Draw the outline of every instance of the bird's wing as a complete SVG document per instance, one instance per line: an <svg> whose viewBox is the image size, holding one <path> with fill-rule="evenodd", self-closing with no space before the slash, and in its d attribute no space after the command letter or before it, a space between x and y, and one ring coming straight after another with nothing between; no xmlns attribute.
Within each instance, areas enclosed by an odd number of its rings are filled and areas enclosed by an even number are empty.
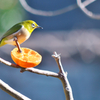
<svg viewBox="0 0 100 100"><path fill-rule="evenodd" d="M1 39L2 39L12 34L13 34L22 28L22 26L23 25L17 24L15 25L11 28L3 35Z"/></svg>

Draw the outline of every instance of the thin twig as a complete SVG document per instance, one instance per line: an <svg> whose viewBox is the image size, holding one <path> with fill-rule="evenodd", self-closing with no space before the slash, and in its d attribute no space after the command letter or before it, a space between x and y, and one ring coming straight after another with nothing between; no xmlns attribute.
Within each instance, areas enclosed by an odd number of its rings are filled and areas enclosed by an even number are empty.
<svg viewBox="0 0 100 100"><path fill-rule="evenodd" d="M67 78L67 73L65 72L64 71L63 67L61 63L61 61L60 54L57 54L55 51L54 54L52 56L55 60L58 66L59 70L59 78L61 81L63 85L64 92L65 94L66 100L74 100L71 87Z"/></svg>
<svg viewBox="0 0 100 100"><path fill-rule="evenodd" d="M100 14L98 14L98 15L93 13L86 8L86 6L87 5L89 5L89 4L94 2L95 1L97 0L86 0L85 3L82 3L81 0L77 0L77 4L84 13L88 16L94 19L96 19L100 20ZM85 6L84 4L86 3L87 4Z"/></svg>
<svg viewBox="0 0 100 100"><path fill-rule="evenodd" d="M59 74L54 72L43 70L38 69L34 68L26 68L25 71L27 71L32 72L37 74L49 76L59 78Z"/></svg>
<svg viewBox="0 0 100 100"><path fill-rule="evenodd" d="M20 46L19 42L18 41L17 37L14 37L14 40L18 49L18 52L22 53L20 52L22 52Z"/></svg>
<svg viewBox="0 0 100 100"><path fill-rule="evenodd" d="M19 0L24 9L29 12L36 15L47 16L56 16L64 13L72 10L77 8L78 7L77 4L74 4L64 8L54 11L48 11L38 10L31 7L27 4L26 0Z"/></svg>
<svg viewBox="0 0 100 100"><path fill-rule="evenodd" d="M49 76L55 77L60 79L63 85L64 92L65 94L66 100L73 100L73 96L71 87L67 78L67 76L66 71L65 73L63 67L61 63L60 54L57 54L55 51L53 55L52 54L53 57L56 61L59 68L59 73L52 72L38 69L34 68L23 68L15 64L13 64L1 58L0 57L0 62L1 62L9 66L16 68L20 68L21 70L21 72L27 71L32 72L38 74ZM7 94L8 92L11 96L12 95L12 92L15 96L13 97L17 97L17 95L20 96L17 92L15 93L16 92L13 93L12 89L10 93L9 91L10 91L8 87L9 92L8 90ZM18 99L21 100L23 99Z"/></svg>
<svg viewBox="0 0 100 100"><path fill-rule="evenodd" d="M29 12L36 15L45 16L55 16L68 12L77 8L80 7L84 13L88 15L89 17L97 19L100 19L100 16L98 15L96 15L89 11L85 8L87 6L93 2L97 0L87 0L82 3L81 2L80 0L77 0L77 4L74 4L64 8L58 10L52 11L48 11L38 10L31 7L27 4L26 0L19 0L24 9ZM85 6L84 7L84 8L81 7Z"/></svg>
<svg viewBox="0 0 100 100"><path fill-rule="evenodd" d="M20 68L21 67L17 65L5 60L1 58L0 57L0 62L8 66L16 68Z"/></svg>
<svg viewBox="0 0 100 100"><path fill-rule="evenodd" d="M17 65L7 61L1 58L0 57L0 62L7 65L11 67L18 68L22 69L21 70L22 73L22 70L25 71L33 72L34 73L43 75L50 76L58 78L59 76L59 74L57 73L52 72L48 71L41 70L34 68L26 68L26 69L21 67ZM32 100L30 99L16 91L9 86L1 80L0 81L0 88L15 98L19 100Z"/></svg>
<svg viewBox="0 0 100 100"><path fill-rule="evenodd" d="M11 67L16 68L20 68L21 70L21 72L27 71L32 72L38 74L49 76L55 77L59 77L59 75L57 73L49 71L42 70L34 68L23 68L19 66L16 64L14 64L1 58L0 57L0 62Z"/></svg>
<svg viewBox="0 0 100 100"><path fill-rule="evenodd" d="M17 99L18 100L31 100L31 99L18 92L12 88L7 84L0 79L0 87L1 89L9 94L13 97Z"/></svg>

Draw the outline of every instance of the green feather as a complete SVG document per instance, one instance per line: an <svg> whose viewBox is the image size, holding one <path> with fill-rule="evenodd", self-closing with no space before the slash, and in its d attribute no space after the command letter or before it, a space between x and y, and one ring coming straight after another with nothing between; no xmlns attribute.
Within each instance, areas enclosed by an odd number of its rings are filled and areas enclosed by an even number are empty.
<svg viewBox="0 0 100 100"><path fill-rule="evenodd" d="M31 34L34 30L34 29L39 28L41 28L37 23L31 20L28 20L21 22L15 25L11 28L1 37L0 46L0 47L6 44L16 45L13 43L13 40L14 36L21 35L18 37L18 41L20 44L27 40ZM21 31L20 35L19 32L19 31Z"/></svg>
<svg viewBox="0 0 100 100"><path fill-rule="evenodd" d="M15 25L6 32L2 37L2 39L16 32L21 29L22 25L18 24Z"/></svg>
<svg viewBox="0 0 100 100"><path fill-rule="evenodd" d="M16 32L21 29L22 25L20 25L19 23L15 25L6 32L2 37L0 41L0 47L6 44L4 41L6 40L6 37Z"/></svg>

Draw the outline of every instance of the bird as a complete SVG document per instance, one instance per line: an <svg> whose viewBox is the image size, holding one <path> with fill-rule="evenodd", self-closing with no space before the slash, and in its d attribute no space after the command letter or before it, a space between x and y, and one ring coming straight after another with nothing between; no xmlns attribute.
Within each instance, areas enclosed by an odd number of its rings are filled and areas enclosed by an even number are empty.
<svg viewBox="0 0 100 100"><path fill-rule="evenodd" d="M0 47L5 45L8 44L16 46L16 41L15 43L14 38L17 38L18 43L21 44L25 41L30 37L32 32L37 28L44 29L42 27L38 25L35 21L31 20L27 20L23 21L19 23L16 24L7 31L1 38L0 43Z"/></svg>

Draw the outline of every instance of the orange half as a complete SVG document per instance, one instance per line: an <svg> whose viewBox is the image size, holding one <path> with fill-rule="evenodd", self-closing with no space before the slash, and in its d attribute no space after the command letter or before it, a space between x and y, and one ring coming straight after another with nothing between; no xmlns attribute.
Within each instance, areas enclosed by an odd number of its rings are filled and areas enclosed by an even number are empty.
<svg viewBox="0 0 100 100"><path fill-rule="evenodd" d="M22 52L20 52L22 53L18 52L18 48L14 48L11 52L11 57L16 64L24 68L27 68L34 67L40 64L41 60L42 60L42 56L37 52L31 49L27 48L21 48Z"/></svg>

